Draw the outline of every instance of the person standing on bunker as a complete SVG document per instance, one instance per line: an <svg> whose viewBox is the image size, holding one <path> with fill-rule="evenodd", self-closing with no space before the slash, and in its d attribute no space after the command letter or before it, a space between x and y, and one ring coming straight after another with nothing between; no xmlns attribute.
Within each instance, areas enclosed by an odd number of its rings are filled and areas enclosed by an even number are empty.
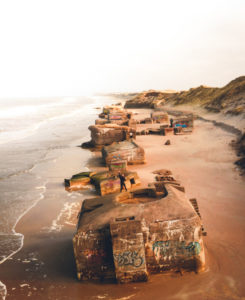
<svg viewBox="0 0 245 300"><path fill-rule="evenodd" d="M170 126L172 129L173 125L173 119L171 117L170 122Z"/></svg>
<svg viewBox="0 0 245 300"><path fill-rule="evenodd" d="M118 175L118 176L120 180L120 184L121 186L120 191L121 193L124 187L127 192L127 189L125 183L126 179L124 175L119 172Z"/></svg>

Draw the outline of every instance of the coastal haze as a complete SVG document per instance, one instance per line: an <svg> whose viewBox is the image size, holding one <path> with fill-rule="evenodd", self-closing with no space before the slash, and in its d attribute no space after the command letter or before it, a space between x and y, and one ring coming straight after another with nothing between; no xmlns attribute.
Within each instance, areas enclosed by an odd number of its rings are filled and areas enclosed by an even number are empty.
<svg viewBox="0 0 245 300"><path fill-rule="evenodd" d="M114 300L159 299L244 299L244 259L245 203L244 178L234 163L239 158L230 146L244 131L244 80L245 62L245 4L244 0L186 1L127 1L98 0L86 1L47 1L12 1L0 2L0 165L0 205L1 209L0 228L0 299L70 299L110 299ZM207 235L204 239L206 262L206 271L198 275L192 274L154 275L145 283L122 286L111 283L82 283L77 281L72 244L72 238L76 230L77 218L83 200L95 196L95 190L67 192L63 185L63 180L79 172L103 168L98 155L77 147L90 139L89 125L93 124L103 106L127 101L128 109L136 118L149 117L151 111L147 105L150 98L145 94L134 94L152 89L172 92L198 87L181 93L163 94L167 101L165 107L171 111L187 110L199 116L192 135L171 137L171 146L164 146L166 139L158 135L138 136L136 142L145 149L147 164L140 166L130 166L130 170L137 171L143 184L147 185L153 178L152 170L168 167L185 186L187 198L197 197ZM222 88L208 90L205 86ZM135 109L139 103L144 109Z"/></svg>
<svg viewBox="0 0 245 300"><path fill-rule="evenodd" d="M143 0L125 1L101 0L83 1L76 0L66 1L52 0L35 1L28 0L14 1L2 1L0 5L0 35L1 39L0 60L0 98L8 97L47 97L87 95L96 92L117 92L140 91L150 89L165 89L180 90L201 85L222 86L245 72L245 21L244 17L245 5L244 0L212 0L202 1L188 0L184 1L178 0L169 1L157 0L149 1Z"/></svg>

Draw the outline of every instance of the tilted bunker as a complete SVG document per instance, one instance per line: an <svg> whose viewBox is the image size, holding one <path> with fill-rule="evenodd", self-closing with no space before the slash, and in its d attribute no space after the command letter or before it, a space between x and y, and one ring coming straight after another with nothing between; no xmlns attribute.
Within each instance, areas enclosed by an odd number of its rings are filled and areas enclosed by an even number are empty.
<svg viewBox="0 0 245 300"><path fill-rule="evenodd" d="M114 124L122 125L126 125L132 127L133 124L134 126L134 122L130 121L132 120L132 113L124 109L120 106L106 106L104 107L103 108L103 112L100 114L99 115L100 118L96 120L95 121L95 125Z"/></svg>
<svg viewBox="0 0 245 300"><path fill-rule="evenodd" d="M94 184L96 190L99 195L103 196L109 194L115 193L120 191L120 187L121 187L119 178L116 173L105 171L103 172L98 172L91 176L91 183ZM137 173L135 172L130 172L126 171L124 172L125 180L126 178L125 184L128 190L129 189L134 188L140 185L140 180Z"/></svg>
<svg viewBox="0 0 245 300"><path fill-rule="evenodd" d="M120 125L132 118L132 113L128 113L127 111L122 111L120 112L110 112L107 116L107 120L108 118L109 123L115 123Z"/></svg>
<svg viewBox="0 0 245 300"><path fill-rule="evenodd" d="M191 133L193 131L194 125L194 116L191 114L189 115L184 116L174 119L174 122L173 122L175 134L180 134Z"/></svg>
<svg viewBox="0 0 245 300"><path fill-rule="evenodd" d="M120 112L124 111L124 109L121 104L117 105L110 105L104 106L102 112L104 115L108 115L109 113L116 112Z"/></svg>
<svg viewBox="0 0 245 300"><path fill-rule="evenodd" d="M78 189L86 186L91 183L91 179L90 177L95 174L95 172L91 172L90 171L86 172L81 172L74 175L69 179L64 179L64 183L66 188L69 189Z"/></svg>
<svg viewBox="0 0 245 300"><path fill-rule="evenodd" d="M136 281L146 281L150 273L193 271L198 272L203 270L205 265L204 249L202 235L202 223L200 217L184 194L172 185L167 184L158 189L151 187L118 194L85 200L82 205L76 233L73 239L73 244L77 270L78 280L86 280L91 279L95 280L116 279L121 283Z"/></svg>
<svg viewBox="0 0 245 300"><path fill-rule="evenodd" d="M145 163L145 152L143 148L138 145L132 140L132 139L120 142L115 142L108 146L104 146L102 149L102 156L107 165L109 166L117 161L125 161L126 159L127 164L140 164Z"/></svg>
<svg viewBox="0 0 245 300"><path fill-rule="evenodd" d="M108 194L115 193L120 191L120 180L118 176L118 170L115 172L111 171L91 172L82 172L74 175L69 179L65 179L64 181L66 189L70 191L75 190L84 189L90 184L94 185L97 193L102 196ZM137 172L130 172L123 168L123 173L125 177L125 184L127 189L131 189L136 187L140 185L141 183Z"/></svg>
<svg viewBox="0 0 245 300"><path fill-rule="evenodd" d="M154 123L169 123L169 117L167 112L159 111L155 111L151 113L151 119L152 119Z"/></svg>
<svg viewBox="0 0 245 300"><path fill-rule="evenodd" d="M131 137L135 138L136 137L136 133L134 129L127 126L120 126L116 124L107 124L103 125L95 125L89 126L89 130L91 131L91 143L94 145L109 145L116 141L117 142L126 140L131 138Z"/></svg>

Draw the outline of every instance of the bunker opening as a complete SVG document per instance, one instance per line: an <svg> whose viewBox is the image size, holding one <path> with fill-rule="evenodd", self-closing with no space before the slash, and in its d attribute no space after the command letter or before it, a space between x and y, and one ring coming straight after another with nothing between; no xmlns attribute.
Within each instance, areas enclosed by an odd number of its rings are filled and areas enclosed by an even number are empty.
<svg viewBox="0 0 245 300"><path fill-rule="evenodd" d="M144 189L138 189L138 190L125 193L123 193L117 196L117 201L122 204L143 204L159 200L161 197L156 194L154 189L146 188Z"/></svg>

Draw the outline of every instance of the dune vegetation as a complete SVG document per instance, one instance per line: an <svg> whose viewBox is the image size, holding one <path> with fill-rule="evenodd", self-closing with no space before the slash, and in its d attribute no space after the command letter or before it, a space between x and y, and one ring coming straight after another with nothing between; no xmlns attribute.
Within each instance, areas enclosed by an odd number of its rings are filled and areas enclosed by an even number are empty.
<svg viewBox="0 0 245 300"><path fill-rule="evenodd" d="M239 115L245 113L245 76L241 76L233 80L222 88L214 87L207 87L202 85L196 88L192 88L187 91L174 92L168 91L156 91L152 90L140 93L135 96L131 99L126 102L125 107L146 107L151 108L158 104L163 104L163 102L174 105L198 105L203 107L211 111L216 112L223 112L227 114Z"/></svg>

